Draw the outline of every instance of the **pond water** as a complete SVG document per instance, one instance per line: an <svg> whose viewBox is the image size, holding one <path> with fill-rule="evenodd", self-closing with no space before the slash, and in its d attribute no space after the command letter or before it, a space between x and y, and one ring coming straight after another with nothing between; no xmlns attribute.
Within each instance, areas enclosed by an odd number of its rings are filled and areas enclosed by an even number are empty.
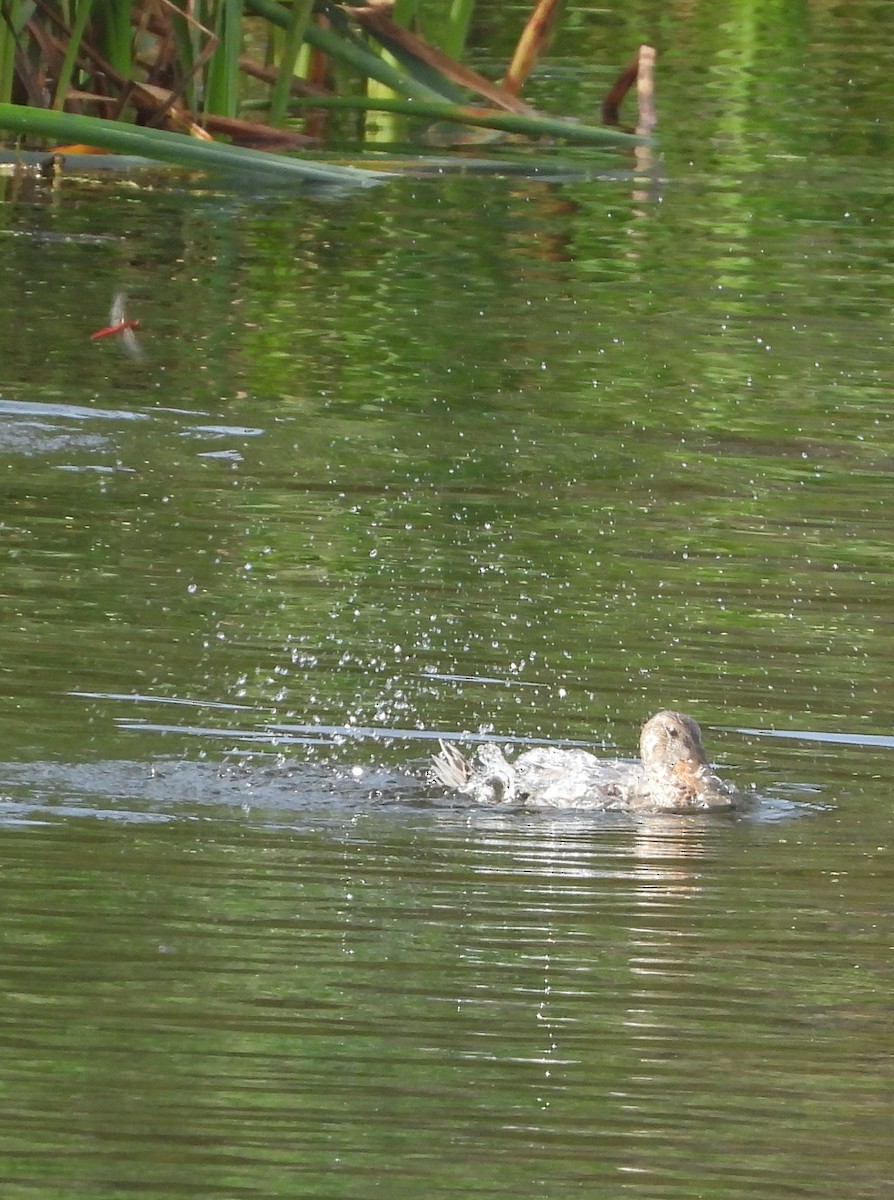
<svg viewBox="0 0 894 1200"><path fill-rule="evenodd" d="M776 6L718 24L714 6L575 7L530 93L545 108L587 115L640 39L657 43L660 148L650 173L636 176L623 153L536 151L557 179L484 171L400 177L373 189L334 195L249 194L170 174L2 180L0 297L9 315L0 372L3 722L0 726L0 887L3 899L0 1170L4 1197L546 1197L890 1197L894 1181L890 1128L891 861L892 553L892 65L884 5L861 0L848 5ZM740 816L647 817L471 808L428 784L426 763L438 737L571 744L632 756L642 720L664 706L692 712L722 775L759 793L759 807ZM139 363L114 340L89 342L121 289L142 326ZM475 157L525 161L519 148L476 147ZM508 22L491 45L505 59Z"/></svg>

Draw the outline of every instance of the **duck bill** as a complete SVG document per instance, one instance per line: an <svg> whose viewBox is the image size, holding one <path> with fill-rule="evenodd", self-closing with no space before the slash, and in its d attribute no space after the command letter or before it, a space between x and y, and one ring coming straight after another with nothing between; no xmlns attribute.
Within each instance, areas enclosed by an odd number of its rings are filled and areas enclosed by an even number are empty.
<svg viewBox="0 0 894 1200"><path fill-rule="evenodd" d="M688 786L695 786L702 772L708 769L708 763L700 758L689 757L681 760L675 764L674 773L680 781Z"/></svg>

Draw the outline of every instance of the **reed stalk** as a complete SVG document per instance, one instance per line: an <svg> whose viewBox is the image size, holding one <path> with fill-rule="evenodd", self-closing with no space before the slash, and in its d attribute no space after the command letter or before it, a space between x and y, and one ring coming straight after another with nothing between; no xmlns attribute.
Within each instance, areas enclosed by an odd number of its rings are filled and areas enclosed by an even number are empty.
<svg viewBox="0 0 894 1200"><path fill-rule="evenodd" d="M271 88L269 114L270 123L275 126L283 126L287 116L291 85L300 53L305 40L306 29L312 16L314 0L294 0L279 59L277 79Z"/></svg>
<svg viewBox="0 0 894 1200"><path fill-rule="evenodd" d="M213 22L209 22L217 42L217 47L208 64L205 92L205 107L208 112L227 117L236 117L239 105L239 82L240 78L239 61L242 45L244 9L242 0L219 0L212 6Z"/></svg>
<svg viewBox="0 0 894 1200"><path fill-rule="evenodd" d="M63 59L58 73L52 107L58 111L62 110L68 97L73 74L76 68L82 40L93 9L94 0L82 0L74 9L74 19L71 26Z"/></svg>
<svg viewBox="0 0 894 1200"><path fill-rule="evenodd" d="M643 140L637 135L606 127L585 125L563 119L469 108L431 100L409 100L365 97L328 96L324 97L293 97L289 104L292 109L316 108L331 109L369 109L402 114L407 117L453 122L531 137L559 138L565 141L593 145L637 145Z"/></svg>
<svg viewBox="0 0 894 1200"><path fill-rule="evenodd" d="M0 128L11 132L36 134L50 138L57 142L72 142L102 147L111 151L171 163L181 167L226 172L265 184L284 186L305 183L337 185L370 186L388 177L388 173L310 161L250 150L217 142L200 141L186 135L97 118L0 103Z"/></svg>

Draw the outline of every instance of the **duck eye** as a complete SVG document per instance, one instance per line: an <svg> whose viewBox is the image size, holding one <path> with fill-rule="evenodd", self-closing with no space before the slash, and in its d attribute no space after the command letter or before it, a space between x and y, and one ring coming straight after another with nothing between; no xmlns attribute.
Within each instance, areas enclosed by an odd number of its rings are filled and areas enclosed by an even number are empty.
<svg viewBox="0 0 894 1200"><path fill-rule="evenodd" d="M674 726L669 726L667 729L668 736L673 738L678 736L679 730Z"/></svg>

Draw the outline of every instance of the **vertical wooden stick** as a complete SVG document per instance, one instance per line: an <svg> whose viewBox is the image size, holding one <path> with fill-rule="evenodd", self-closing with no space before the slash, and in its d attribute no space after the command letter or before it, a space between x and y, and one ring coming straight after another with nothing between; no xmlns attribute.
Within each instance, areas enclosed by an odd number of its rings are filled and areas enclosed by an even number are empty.
<svg viewBox="0 0 894 1200"><path fill-rule="evenodd" d="M638 120L636 133L643 136L650 136L657 123L657 115L654 100L654 69L656 58L655 49L647 44L639 47L637 71Z"/></svg>

